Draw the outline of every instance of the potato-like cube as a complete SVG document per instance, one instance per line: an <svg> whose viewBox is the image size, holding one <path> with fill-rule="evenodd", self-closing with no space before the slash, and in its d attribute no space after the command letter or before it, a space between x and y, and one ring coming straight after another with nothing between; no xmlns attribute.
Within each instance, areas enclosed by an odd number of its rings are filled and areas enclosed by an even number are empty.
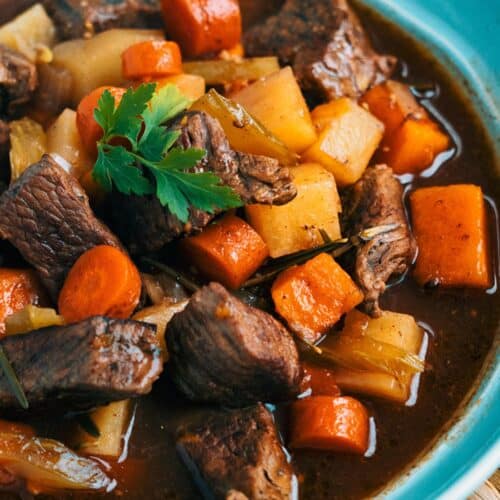
<svg viewBox="0 0 500 500"><path fill-rule="evenodd" d="M323 229L334 240L341 237L339 214L341 210L340 200L333 175L318 164L305 164L289 168L298 192L296 198L284 206L250 205L246 207L246 214L249 222L266 243L270 254L274 258L321 245L323 241L319 230Z"/></svg>
<svg viewBox="0 0 500 500"><path fill-rule="evenodd" d="M474 185L451 185L422 188L413 192L410 197L413 227L419 250L414 273L414 277L420 285L433 283L448 287L468 287L487 288L492 284L491 265L489 257L487 219L486 208L481 188Z"/></svg>
<svg viewBox="0 0 500 500"><path fill-rule="evenodd" d="M388 311L384 311L379 318L372 318L356 310L353 310L346 315L344 329L339 336L355 338L361 334L379 342L378 346L392 345L404 352L414 355L419 355L425 333L412 316ZM336 369L334 373L334 380L343 391L371 395L401 403L406 402L410 396L411 385L414 375L412 371L406 371L395 374L374 370L362 370L357 367L344 366ZM362 354L366 361L370 356L370 350L363 353L353 353L352 359ZM389 365L391 354L387 352L387 362ZM377 350L376 355L380 356L380 351ZM328 338L325 346L330 342Z"/></svg>
<svg viewBox="0 0 500 500"><path fill-rule="evenodd" d="M69 109L65 109L47 131L47 147L48 153L55 153L59 155L69 163L69 172L78 179L84 174L92 169L94 163L87 153L81 142L80 136L76 124L76 111Z"/></svg>
<svg viewBox="0 0 500 500"><path fill-rule="evenodd" d="M98 34L88 40L78 39L72 40L56 45L53 49L53 64L66 69L71 73L73 80L72 104L76 106L82 98L100 86L119 86L123 83L121 54L125 49L138 42L157 39L162 40L164 36L162 31L154 30L122 29L112 29Z"/></svg>
<svg viewBox="0 0 500 500"><path fill-rule="evenodd" d="M389 80L371 88L360 98L360 104L384 124L385 128L385 137L391 136L410 114L418 118L428 118L426 110L420 106L407 85L395 81Z"/></svg>
<svg viewBox="0 0 500 500"><path fill-rule="evenodd" d="M285 67L279 71L261 79L236 93L231 95L232 99L240 104L269 130L285 143L289 148L298 153L302 152L316 140L316 135L307 105L291 68Z"/></svg>
<svg viewBox="0 0 500 500"><path fill-rule="evenodd" d="M93 411L89 416L99 432L99 437L95 437L90 434L80 427L74 439L76 445L79 451L84 454L118 458L122 451L123 441L123 437L127 429L130 417L130 400L122 400L124 401L113 402L106 406L100 407Z"/></svg>
<svg viewBox="0 0 500 500"><path fill-rule="evenodd" d="M334 174L337 184L342 187L352 184L360 178L383 137L384 125L367 111L353 101L347 98L341 98L313 110L312 115L313 121L319 133L319 138L311 147L304 152L303 157L306 161L319 163Z"/></svg>
<svg viewBox="0 0 500 500"><path fill-rule="evenodd" d="M168 84L173 84L177 86L180 92L190 100L194 101L202 97L205 93L206 87L204 78L198 75L181 73L181 74L169 76L161 79L157 82L158 88L160 88Z"/></svg>

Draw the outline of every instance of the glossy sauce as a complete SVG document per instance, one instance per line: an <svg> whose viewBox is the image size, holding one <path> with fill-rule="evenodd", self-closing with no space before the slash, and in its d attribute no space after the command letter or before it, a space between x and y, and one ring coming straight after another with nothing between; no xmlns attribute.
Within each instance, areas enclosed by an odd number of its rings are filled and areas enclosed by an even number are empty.
<svg viewBox="0 0 500 500"><path fill-rule="evenodd" d="M307 499L360 498L376 491L413 461L436 437L449 420L472 386L491 346L500 321L500 295L494 286L489 292L470 290L421 290L409 276L403 282L387 291L382 300L382 307L388 310L412 314L429 333L429 344L426 373L422 376L416 406L407 407L367 398L362 398L375 420L377 431L376 453L370 458L315 452L301 452L293 454L293 463L299 479L301 497ZM432 57L423 51L399 29L364 11L362 16L378 49L398 56L401 60L399 77L405 72L405 81L417 84L433 82L438 92L429 102L422 101L431 111L435 109L447 121L441 123L459 139L454 156L429 177L421 176L406 186L406 193L418 187L459 183L473 183L481 186L490 204L490 227L492 231L492 256L498 253L498 233L493 234L499 223L493 208L500 203L500 184L494 173L494 154L479 122L466 101ZM201 498L188 473L177 457L175 450L175 434L179 426L206 416L205 409L185 402L176 395L166 373L155 386L152 394L138 401L134 427L129 443L127 461L112 465L112 472L118 481L118 487L110 494L132 499L190 499ZM61 422L55 420L38 427L45 434L58 436ZM65 494L57 498L100 498L94 494ZM280 430L286 438L286 421ZM494 266L498 273L498 260ZM42 498L56 498L47 495Z"/></svg>

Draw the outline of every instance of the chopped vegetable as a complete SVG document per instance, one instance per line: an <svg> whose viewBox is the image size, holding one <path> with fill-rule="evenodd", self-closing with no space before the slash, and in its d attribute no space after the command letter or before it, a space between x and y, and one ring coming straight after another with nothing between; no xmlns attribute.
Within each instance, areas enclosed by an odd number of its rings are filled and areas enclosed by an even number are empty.
<svg viewBox="0 0 500 500"><path fill-rule="evenodd" d="M215 89L210 89L209 92L195 102L190 109L205 112L218 120L224 130L229 142L233 149L247 153L267 156L278 159L282 165L292 165L297 163L297 156L289 150L282 141L278 139L269 131L249 114L242 106L222 96Z"/></svg>
<svg viewBox="0 0 500 500"><path fill-rule="evenodd" d="M410 387L413 376L424 370L424 362L418 357L423 339L423 331L410 315L384 311L379 318L371 318L367 315L353 309L346 317L343 331L337 336L328 337L320 346L323 359L329 359L339 366L335 371L334 379L342 390L362 393L404 403L410 395Z"/></svg>
<svg viewBox="0 0 500 500"><path fill-rule="evenodd" d="M81 99L98 87L107 86L120 86L123 82L121 56L124 50L136 43L148 40L163 40L164 36L163 31L132 29L111 29L98 34L89 39L76 39L56 45L53 50L54 56L53 64L58 67L65 68L71 74L73 82L72 91L72 105L77 106Z"/></svg>
<svg viewBox="0 0 500 500"><path fill-rule="evenodd" d="M165 338L166 327L174 315L182 311L188 303L188 300L181 300L183 301L173 303L167 302L160 303L143 309L134 315L132 319L156 325L156 333L159 340L163 360L168 362L168 353Z"/></svg>
<svg viewBox="0 0 500 500"><path fill-rule="evenodd" d="M17 476L27 480L30 488L38 492L56 489L77 490L104 490L110 485L111 481L108 477L98 466L96 462L79 456L61 443L53 440L24 435L20 433L0 432L0 465Z"/></svg>
<svg viewBox="0 0 500 500"><path fill-rule="evenodd" d="M237 0L162 0L161 3L164 20L169 36L180 44L183 54L190 56L196 56L212 52L217 52L223 49L230 49L240 42L242 26L239 4Z"/></svg>
<svg viewBox="0 0 500 500"><path fill-rule="evenodd" d="M254 81L278 71L280 68L277 57L259 57L239 60L227 59L204 61L195 61L185 62L183 65L183 72L202 76L208 85L219 85L229 83L236 81Z"/></svg>
<svg viewBox="0 0 500 500"><path fill-rule="evenodd" d="M420 106L407 85L396 81L389 80L371 88L360 98L360 104L384 124L385 128L384 138L389 138L400 127L406 118L410 115L420 118L424 118L428 117L426 110Z"/></svg>
<svg viewBox="0 0 500 500"><path fill-rule="evenodd" d="M205 81L201 76L183 73L181 74L175 75L155 80L157 83L157 89L159 89L166 85L171 84L176 86L181 94L191 101L195 101L205 95L206 88Z"/></svg>
<svg viewBox="0 0 500 500"><path fill-rule="evenodd" d="M72 440L75 444L75 448L80 453L87 455L118 458L121 455L123 447L123 438L130 420L131 406L131 400L124 400L111 403L105 406L100 407L91 412L88 416L98 432L97 436L90 434L80 427L76 435Z"/></svg>
<svg viewBox="0 0 500 500"><path fill-rule="evenodd" d="M113 97L116 103L119 103L127 90L120 87L99 87L83 98L78 105L76 116L76 124L80 137L81 142L88 154L95 156L97 149L97 142L103 137L103 129L97 122L94 115L104 91L108 91Z"/></svg>
<svg viewBox="0 0 500 500"><path fill-rule="evenodd" d="M350 397L316 396L295 401L291 407L291 427L290 448L295 449L306 448L311 449L350 453L361 455L365 453L368 445L369 429L369 415L364 406L357 400Z"/></svg>
<svg viewBox="0 0 500 500"><path fill-rule="evenodd" d="M275 258L321 245L323 241L321 231L326 232L332 241L341 237L339 215L342 210L339 196L333 175L318 164L304 164L290 169L294 183L298 193L295 199L283 206L250 205L246 207L246 214L250 223L267 244L271 257Z"/></svg>
<svg viewBox="0 0 500 500"><path fill-rule="evenodd" d="M481 187L473 185L449 185L451 186L421 188L412 193L410 197L413 226L419 249L414 275L419 285L432 284L453 287L469 287L488 288L492 282L492 275L489 246L488 224L485 204Z"/></svg>
<svg viewBox="0 0 500 500"><path fill-rule="evenodd" d="M78 179L91 170L93 165L92 160L82 142L77 125L77 113L70 109L65 109L47 130L47 150L49 153L56 153L66 160L70 167L69 173Z"/></svg>
<svg viewBox="0 0 500 500"><path fill-rule="evenodd" d="M69 272L59 296L58 304L59 312L67 322L76 322L98 314L116 318L129 318L138 304L141 292L141 280L138 270L128 256L122 251L114 247L106 245L99 245L87 251L79 257Z"/></svg>
<svg viewBox="0 0 500 500"><path fill-rule="evenodd" d="M309 343L313 343L319 340L341 317L345 313L351 310L363 300L363 295L347 273L328 254L322 253L301 266L294 266L281 273L273 284L271 292L276 309L279 315L285 319L289 327L302 339Z"/></svg>
<svg viewBox="0 0 500 500"><path fill-rule="evenodd" d="M188 298L186 291L182 285L175 279L163 272L156 274L141 273L141 275L145 292L154 305L165 304L165 303L174 304L181 302Z"/></svg>
<svg viewBox="0 0 500 500"><path fill-rule="evenodd" d="M316 135L307 105L291 68L286 67L261 79L231 96L233 100L240 104L254 117L282 141L294 152L300 153L316 141Z"/></svg>
<svg viewBox="0 0 500 500"><path fill-rule="evenodd" d="M40 160L43 154L47 152L47 140L46 135L41 125L30 118L26 117L10 122L10 141L11 145L10 152L11 178L12 183L30 166Z"/></svg>
<svg viewBox="0 0 500 500"><path fill-rule="evenodd" d="M55 310L51 308L42 308L29 304L19 311L7 317L5 323L6 335L10 335L26 333L31 331L50 326L59 325L63 325L64 323L62 316L59 316Z"/></svg>
<svg viewBox="0 0 500 500"><path fill-rule="evenodd" d="M430 119L418 119L410 115L399 128L384 143L383 148L379 151L378 160L387 163L398 174L411 173L416 174L428 167L432 164L437 155L445 151L449 148L449 139L447 135L441 131L438 125Z"/></svg>
<svg viewBox="0 0 500 500"><path fill-rule="evenodd" d="M49 49L53 46L55 39L55 27L52 21L41 4L37 3L9 22L0 27L0 43L20 52L33 62L51 62L52 54Z"/></svg>
<svg viewBox="0 0 500 500"><path fill-rule="evenodd" d="M305 160L319 163L332 172L338 185L342 187L349 185L357 181L362 175L381 140L384 132L383 124L363 108L348 98L341 98L327 104L321 105L313 110L311 116L319 135L318 140L302 155Z"/></svg>
<svg viewBox="0 0 500 500"><path fill-rule="evenodd" d="M108 91L104 91L94 112L94 118L104 131L102 139L97 143L98 155L93 171L93 177L108 192L114 187L124 194L142 195L155 193L160 203L164 206L183 223L188 221L190 208L195 208L210 213L235 207L243 204L238 196L230 187L220 184L220 178L210 172L199 172L191 170L206 154L205 150L190 148L184 149L174 146L181 132L166 129L163 124L186 108L188 102L174 85L168 85L155 92L156 83L141 84L136 90L128 88L117 107L113 95ZM127 140L130 149L115 144L117 140ZM144 169L148 169L149 177L144 176Z"/></svg>
<svg viewBox="0 0 500 500"><path fill-rule="evenodd" d="M182 73L182 58L179 46L174 42L159 40L150 40L136 43L127 48L121 55L122 61L122 71L124 78L132 80L154 79L171 75Z"/></svg>
<svg viewBox="0 0 500 500"><path fill-rule="evenodd" d="M202 275L211 280L219 282L228 288L237 289L260 267L269 254L268 248L257 232L241 218L229 214L215 223L208 226L199 234L183 239L180 244L183 255L199 270Z"/></svg>
<svg viewBox="0 0 500 500"><path fill-rule="evenodd" d="M360 103L364 106L376 117L384 123L385 127L384 139L380 148L377 159L388 164L397 174L412 173L417 173L431 165L437 155L449 148L449 139L430 118L426 110L420 106L407 85L393 81L387 81L372 88L361 98Z"/></svg>
<svg viewBox="0 0 500 500"><path fill-rule="evenodd" d="M5 321L7 317L21 310L29 304L37 304L45 298L45 293L35 273L29 270L0 268L0 336L5 333Z"/></svg>
<svg viewBox="0 0 500 500"><path fill-rule="evenodd" d="M317 396L319 395L336 397L341 395L340 389L336 382L333 371L334 370L309 363L302 363L302 367L304 375L304 384L306 389L310 389L313 396Z"/></svg>

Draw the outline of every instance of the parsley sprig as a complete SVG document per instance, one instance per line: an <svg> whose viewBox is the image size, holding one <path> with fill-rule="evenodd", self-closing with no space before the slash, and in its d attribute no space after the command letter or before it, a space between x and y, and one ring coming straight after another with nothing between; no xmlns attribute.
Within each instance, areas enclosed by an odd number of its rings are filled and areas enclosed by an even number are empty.
<svg viewBox="0 0 500 500"><path fill-rule="evenodd" d="M107 191L111 191L113 187L125 195L135 194L140 196L155 194L162 205L166 207L183 222L187 222L189 215L189 208L193 207L211 213L215 211L241 206L241 200L231 188L222 185L219 177L209 172L196 172L191 169L206 155L206 150L191 148L185 149L174 147L181 131L167 129L164 124L186 109L190 103L179 91L175 85L167 85L156 91L156 83L141 84L137 89L128 88L117 107L113 95L107 90L103 92L94 113L95 120L103 129L103 137L97 144L98 157L92 172L94 179ZM117 143L116 139L126 139L129 144L127 148ZM145 169L152 175L145 176Z"/></svg>

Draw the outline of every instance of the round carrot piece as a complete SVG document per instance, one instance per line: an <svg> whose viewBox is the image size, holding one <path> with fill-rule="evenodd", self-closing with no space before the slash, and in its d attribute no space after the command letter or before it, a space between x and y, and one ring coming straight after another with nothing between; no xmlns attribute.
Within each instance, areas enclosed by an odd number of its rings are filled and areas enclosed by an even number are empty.
<svg viewBox="0 0 500 500"><path fill-rule="evenodd" d="M112 246L102 245L91 248L79 257L69 272L59 296L58 306L60 314L64 317L67 322L76 322L95 315L102 315L115 318L128 318L132 313L138 304L141 292L141 278L135 265L124 252Z"/></svg>
<svg viewBox="0 0 500 500"><path fill-rule="evenodd" d="M82 99L77 108L76 121L78 131L83 145L88 152L94 155L97 153L96 144L101 138L103 134L102 128L95 120L94 115L94 111L98 104L99 99L105 90L109 90L115 99L115 106L119 103L126 89L119 87L102 86L96 89Z"/></svg>
<svg viewBox="0 0 500 500"><path fill-rule="evenodd" d="M122 54L122 72L125 79L136 80L148 78L152 79L182 73L182 61L181 52L179 46L174 42L158 40L151 40L134 44L125 50Z"/></svg>

